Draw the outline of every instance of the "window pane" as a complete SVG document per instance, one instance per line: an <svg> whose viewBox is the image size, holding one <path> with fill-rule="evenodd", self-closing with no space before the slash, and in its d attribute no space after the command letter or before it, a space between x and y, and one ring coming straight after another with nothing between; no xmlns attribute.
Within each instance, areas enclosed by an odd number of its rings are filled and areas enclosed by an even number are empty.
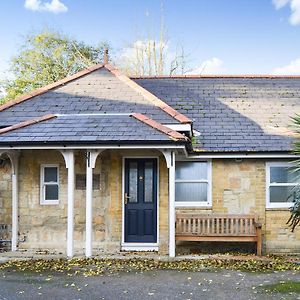
<svg viewBox="0 0 300 300"><path fill-rule="evenodd" d="M129 165L129 197L128 202L137 202L137 179L138 175L137 162L130 162Z"/></svg>
<svg viewBox="0 0 300 300"><path fill-rule="evenodd" d="M207 163L205 162L176 162L176 179L193 180L207 179Z"/></svg>
<svg viewBox="0 0 300 300"><path fill-rule="evenodd" d="M58 185L45 185L45 200L58 200Z"/></svg>
<svg viewBox="0 0 300 300"><path fill-rule="evenodd" d="M57 167L45 167L44 170L44 182L57 182L58 176L57 171Z"/></svg>
<svg viewBox="0 0 300 300"><path fill-rule="evenodd" d="M270 182L273 183L294 183L298 181L299 181L299 172L294 172L292 168L286 167L270 167Z"/></svg>
<svg viewBox="0 0 300 300"><path fill-rule="evenodd" d="M177 182L175 186L175 201L184 202L207 202L207 192L208 184L206 183L179 183Z"/></svg>
<svg viewBox="0 0 300 300"><path fill-rule="evenodd" d="M145 197L144 201L147 202L153 202L153 162L146 162L145 165L145 178L144 182L145 186L145 193L144 197Z"/></svg>
<svg viewBox="0 0 300 300"><path fill-rule="evenodd" d="M282 186L271 186L270 189L270 202L272 203L289 202L293 202L297 195L297 193L299 198L299 193L300 191L298 187L296 190L296 188L289 186L290 187Z"/></svg>

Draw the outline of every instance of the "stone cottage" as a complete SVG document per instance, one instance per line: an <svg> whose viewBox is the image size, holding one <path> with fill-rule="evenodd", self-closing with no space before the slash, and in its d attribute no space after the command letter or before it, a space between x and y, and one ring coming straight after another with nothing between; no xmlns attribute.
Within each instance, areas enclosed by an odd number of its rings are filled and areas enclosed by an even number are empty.
<svg viewBox="0 0 300 300"><path fill-rule="evenodd" d="M162 255L176 256L176 236L186 236L186 240L217 240L219 236L224 241L262 241L263 253L300 253L300 231L291 232L286 224L293 199L292 188L298 184L295 174L289 171L296 157L291 150L296 137L289 126L291 116L300 111L300 77L252 76L191 76L128 78L110 64L95 66L0 106L0 224L11 227L11 249L50 250L64 253L69 257L84 253L88 257L100 253L115 253L121 251L155 251ZM178 215L183 219L178 224Z"/></svg>

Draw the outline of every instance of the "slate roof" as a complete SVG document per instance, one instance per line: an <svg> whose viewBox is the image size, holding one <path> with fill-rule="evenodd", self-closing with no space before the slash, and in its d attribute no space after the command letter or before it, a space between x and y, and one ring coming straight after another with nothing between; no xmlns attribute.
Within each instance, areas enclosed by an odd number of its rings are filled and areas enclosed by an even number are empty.
<svg viewBox="0 0 300 300"><path fill-rule="evenodd" d="M95 67L81 72L78 75L73 75L71 82L68 78L61 81L62 84L55 83L46 88L42 88L19 99L8 103L0 107L0 127L8 126L44 115L49 113L58 114L78 114L101 113L141 113L146 115L156 121L165 124L172 123L189 122L189 120L139 86L124 75L119 74L119 72L109 65Z"/></svg>
<svg viewBox="0 0 300 300"><path fill-rule="evenodd" d="M186 142L186 138L182 135L159 124L140 114L136 115L130 115L126 114L122 115L95 115L97 114L86 115L82 114L76 115L68 114L70 115L49 115L29 121L24 122L14 126L0 130L0 145L8 145L41 144L43 145L60 144L64 143L69 144L77 144L82 143L87 144L127 144L131 142L135 144L150 144L161 143L165 144L177 142ZM147 122L151 122L150 126Z"/></svg>
<svg viewBox="0 0 300 300"><path fill-rule="evenodd" d="M300 77L250 77L212 77L146 78L135 79L136 82L164 101L175 109L193 120L193 128L201 134L194 139L194 147L196 151L239 152L266 152L291 151L293 139L290 117L300 112Z"/></svg>
<svg viewBox="0 0 300 300"><path fill-rule="evenodd" d="M195 133L193 140L193 150L199 152L289 152L295 137L290 127L291 122L290 117L300 112L300 77L240 76L228 76L140 78L132 80L122 74L111 65L97 65L60 81L21 97L0 107L0 142L18 143L22 141L27 143L36 141L40 143L50 141L55 143L60 141L101 143L109 141L124 142L148 143L152 141L161 141L180 142L187 141L181 135L169 129L161 124L184 124L193 122ZM65 115L69 116L59 116L52 120L34 121L48 114ZM8 132L1 132L1 128L13 125L20 126L21 121L22 128L14 128ZM84 127L78 128L76 120L82 120ZM97 114L116 115L113 117L104 116L100 118ZM127 117L116 117L121 113L126 113ZM112 128L111 132L105 124L104 119ZM87 113L96 115L86 118ZM52 124L58 130L51 129Z"/></svg>

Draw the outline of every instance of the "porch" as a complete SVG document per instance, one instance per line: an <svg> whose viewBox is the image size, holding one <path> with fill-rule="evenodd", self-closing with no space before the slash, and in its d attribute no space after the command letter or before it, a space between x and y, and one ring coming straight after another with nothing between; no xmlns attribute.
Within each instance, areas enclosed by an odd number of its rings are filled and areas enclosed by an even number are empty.
<svg viewBox="0 0 300 300"><path fill-rule="evenodd" d="M171 257L175 257L175 153L182 153L184 147L155 147L151 146L131 147L120 147L76 148L69 149L53 147L45 149L39 148L30 149L0 150L2 161L6 166L0 169L0 179L11 177L8 181L11 186L9 193L0 190L0 197L7 209L5 214L1 214L1 223L11 226L11 250L45 251L61 253L71 258L75 255L84 255L88 257L103 253L117 253L128 250L152 250ZM125 166L126 158L149 158L157 160L157 234L155 243L128 243L125 238ZM42 169L47 167L51 169L56 166L59 168L57 179L59 199L47 202L43 201L44 185ZM49 188L50 198L55 188Z"/></svg>

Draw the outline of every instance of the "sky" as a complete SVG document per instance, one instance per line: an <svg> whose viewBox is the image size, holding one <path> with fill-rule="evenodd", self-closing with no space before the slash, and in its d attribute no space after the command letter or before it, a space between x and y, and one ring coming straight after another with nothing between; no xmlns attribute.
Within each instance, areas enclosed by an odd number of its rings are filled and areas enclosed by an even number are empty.
<svg viewBox="0 0 300 300"><path fill-rule="evenodd" d="M36 32L46 28L58 30L87 43L94 44L104 40L109 42L116 51L124 51L129 44L145 39L149 34L153 36L158 34L161 15L161 7L163 3L163 17L168 39L168 50L171 54L177 46L183 45L189 61L190 73L197 74L300 74L300 0L0 0L0 78L7 76L8 63L12 56L16 54L24 35Z"/></svg>

